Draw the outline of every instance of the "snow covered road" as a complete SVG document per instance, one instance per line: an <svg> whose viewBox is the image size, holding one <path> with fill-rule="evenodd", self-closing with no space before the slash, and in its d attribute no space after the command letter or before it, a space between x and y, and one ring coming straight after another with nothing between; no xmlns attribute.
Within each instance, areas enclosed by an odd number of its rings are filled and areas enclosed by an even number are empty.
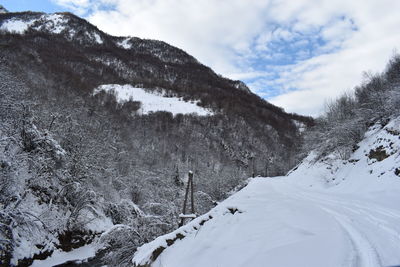
<svg viewBox="0 0 400 267"><path fill-rule="evenodd" d="M200 230L193 232L166 249L157 259L153 265L158 267L235 266L298 266L319 267L358 266L363 267L400 265L400 210L391 209L343 195L327 194L298 187L286 182L286 178L260 178L254 180L244 189L227 200L214 212L219 214L204 224ZM227 208L237 208L239 212L231 213Z"/></svg>
<svg viewBox="0 0 400 267"><path fill-rule="evenodd" d="M400 127L400 117L385 126L372 127L349 160L342 160L335 155L329 155L317 161L312 153L296 168L286 176L270 178L255 178L244 188L204 215L171 233L160 237L138 249L134 256L133 262L138 266L149 264L153 267L289 267L385 267L400 266L400 178L397 171L400 167L400 136L396 133ZM379 160L369 156L374 151L382 151L383 148L387 157Z"/></svg>
<svg viewBox="0 0 400 267"><path fill-rule="evenodd" d="M324 216L328 216L340 226L341 230L340 232L333 231L332 234L344 236L349 242L351 246L346 249L346 253L342 254L349 260L342 264L333 266L400 266L400 210L391 209L363 200L356 199L352 196L339 195L317 192L300 190L302 191L293 192L292 197L305 205L310 205L325 212Z"/></svg>

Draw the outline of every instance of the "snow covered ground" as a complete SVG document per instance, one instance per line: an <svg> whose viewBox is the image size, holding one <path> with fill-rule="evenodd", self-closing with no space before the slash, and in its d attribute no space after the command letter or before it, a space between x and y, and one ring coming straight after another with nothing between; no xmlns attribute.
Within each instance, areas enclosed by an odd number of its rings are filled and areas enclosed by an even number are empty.
<svg viewBox="0 0 400 267"><path fill-rule="evenodd" d="M30 26L34 23L34 20L29 21L17 20L11 19L6 21L0 26L0 30L6 31L9 32L22 34L27 31Z"/></svg>
<svg viewBox="0 0 400 267"><path fill-rule="evenodd" d="M30 29L36 31L41 31L48 32L52 34L60 34L66 31L70 39L74 39L77 33L72 27L68 26L69 21L69 17L63 14L59 13L55 13L53 14L44 14L34 19L14 18L8 19L3 21L0 25L0 30L7 32L18 34L23 34ZM101 44L104 42L98 32L94 31L86 31L85 34L88 39L93 41L94 43Z"/></svg>
<svg viewBox="0 0 400 267"><path fill-rule="evenodd" d="M129 43L131 38L129 37L126 38L125 37L122 41L118 42L117 43L118 46L125 49L129 49L133 46Z"/></svg>
<svg viewBox="0 0 400 267"><path fill-rule="evenodd" d="M32 263L31 267L51 267L57 265L62 264L69 261L77 261L87 259L87 258L95 256L96 249L95 245L91 244L84 246L73 250L69 252L60 251L58 250L54 251L52 255L48 258L44 260L36 260Z"/></svg>
<svg viewBox="0 0 400 267"><path fill-rule="evenodd" d="M185 102L182 98L174 97L166 97L164 93L149 92L142 88L137 88L130 85L123 85L112 84L108 85L102 85L94 90L94 95L100 91L111 92L116 96L118 102L122 103L129 100L138 101L142 102L140 110L139 110L141 114L147 114L151 112L164 111L170 112L174 115L179 114L190 114L195 113L200 116L204 116L213 115L212 111L204 108L197 105L197 102Z"/></svg>
<svg viewBox="0 0 400 267"><path fill-rule="evenodd" d="M241 266L264 267L294 266L301 267L335 267L358 266L362 267L383 266L400 266L400 173L400 118L396 118L384 127L377 125L372 127L349 160L343 161L333 154L316 163L312 154L287 176L270 178L254 178L249 185L220 204L208 213L173 232L140 247L134 256L133 263L140 266L151 262L153 267L193 267L202 266L237 267Z"/></svg>

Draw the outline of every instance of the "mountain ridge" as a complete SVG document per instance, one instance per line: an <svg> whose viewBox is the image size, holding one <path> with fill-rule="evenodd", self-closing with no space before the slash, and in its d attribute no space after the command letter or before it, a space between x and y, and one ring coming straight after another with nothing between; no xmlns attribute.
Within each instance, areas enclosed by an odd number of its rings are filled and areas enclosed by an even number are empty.
<svg viewBox="0 0 400 267"><path fill-rule="evenodd" d="M189 169L194 175L196 210L200 215L211 209L216 202L226 198L229 192L250 176L283 174L298 162L302 136L299 126L313 125L313 119L294 114L289 114L247 90L242 83L223 78L182 50L159 41L109 36L84 20L68 13L52 14L24 12L0 14L0 95L0 120L0 192L0 203L5 208L0 214L0 221L7 226L15 220L22 222L15 227L0 227L0 236L8 242L0 252L0 261L13 265L26 265L55 251L69 251L99 240L103 245L95 260L117 265L126 260L122 253L176 228L184 194L184 185ZM117 95L104 90L97 92L96 88L110 88L110 85L146 95L177 101L210 111L210 115L176 114L162 110L151 112L140 112L149 102L136 98L120 101ZM115 230L114 225L124 225Z"/></svg>
<svg viewBox="0 0 400 267"><path fill-rule="evenodd" d="M172 63L190 64L189 68L194 64L198 66L199 70L209 74L207 79L213 79L221 82L232 89L239 89L254 96L243 82L228 79L216 74L208 67L200 63L194 58L181 49L172 46L162 41L147 39L142 39L135 37L118 37L107 34L97 28L96 26L92 25L85 20L69 12L62 12L50 14L39 12L15 12L15 13L0 14L0 29L7 31L3 25L10 19L21 19L26 22L30 20L31 25L28 26L24 33L29 35L32 30L37 32L54 33L51 26L56 27L53 23L48 30L39 23L41 19L48 22L52 19L46 20L46 16L55 15L63 16L68 21L64 23L64 29L57 29L56 35L60 35L68 40L72 41L72 36L77 33L68 32L70 36L66 35L67 29L66 25L71 27L68 23L72 23L72 26L79 24L83 24L88 29L85 33L94 30L96 34L99 34L101 38L105 39L105 44L111 45L111 48L122 47L118 43L122 41L127 41L131 46L129 50L135 50L135 53L155 56L165 62L179 58L179 62ZM78 32L78 36L74 36L74 43L77 39L81 44L103 45L103 41L97 43L95 38L86 36L87 38L82 37L82 33ZM288 114L288 116L307 124L312 124L312 118L295 114ZM271 104L257 96L258 100L264 105L276 112L282 111L282 109ZM169 58L163 57L156 52L162 51L169 55ZM37 21L32 22L33 19Z"/></svg>

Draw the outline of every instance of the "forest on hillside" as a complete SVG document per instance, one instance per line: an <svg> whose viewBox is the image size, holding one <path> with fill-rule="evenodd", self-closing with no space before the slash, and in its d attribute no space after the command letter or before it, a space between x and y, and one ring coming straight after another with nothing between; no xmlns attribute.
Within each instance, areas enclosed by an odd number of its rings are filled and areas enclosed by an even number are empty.
<svg viewBox="0 0 400 267"><path fill-rule="evenodd" d="M186 53L163 42L133 38L129 39L135 49L124 49L117 45L121 38L107 35L85 21L71 14L60 14L66 18L65 30L58 34L53 34L44 13L23 12L0 14L0 20L15 19L36 21L24 34L0 31L0 73L2 80L0 87L0 157L1 249L0 258L2 262L27 265L35 259L45 258L56 249L66 251L89 244L114 225L121 225L103 237L101 256L113 262L124 261L122 249L133 250L139 245L176 228L185 190L184 185L189 169L194 172L196 211L200 214L206 212L251 176L283 174L296 164L302 137L297 125L312 125L313 118L287 113L250 92L243 83L221 77ZM103 84L128 84L152 91L164 90L167 94L180 97L187 101L196 100L201 105L214 111L214 116L179 115L163 112L141 115L136 112L140 103L129 101L119 104L114 95L105 93L94 94L94 89ZM96 34L104 41L101 45L92 37Z"/></svg>

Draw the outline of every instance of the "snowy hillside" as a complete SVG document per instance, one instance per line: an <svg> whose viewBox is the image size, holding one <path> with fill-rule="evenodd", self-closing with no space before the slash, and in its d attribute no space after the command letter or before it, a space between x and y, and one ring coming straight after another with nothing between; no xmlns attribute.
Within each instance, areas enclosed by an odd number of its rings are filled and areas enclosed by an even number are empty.
<svg viewBox="0 0 400 267"><path fill-rule="evenodd" d="M39 14L34 14L30 17L26 17L22 16L18 17L13 17L9 19L3 21L0 26L0 30L7 32L19 34L24 34L29 30L42 32L46 32L50 34L59 34L63 33L71 40L79 38L78 36L78 31L69 25L71 23L69 15L66 15L62 13L46 14ZM101 32L94 29L87 29L84 33L86 39L98 44L103 44L103 40L100 36Z"/></svg>
<svg viewBox="0 0 400 267"><path fill-rule="evenodd" d="M103 32L85 20L70 13L4 12L0 11L0 78L0 127L0 266L37 264L43 266L96 254L89 266L98 266L99 262L109 266L126 266L131 263L131 254L138 246L176 229L176 219L180 212L185 189L182 182L190 169L196 174L195 198L197 206L196 211L202 214L214 207L214 202L224 200L228 192L252 174L283 174L296 165L301 140L297 122L313 125L313 118L287 113L251 92L244 83L222 77L187 53L162 41L112 36ZM91 246L111 225L123 225L118 231L108 232L100 249L95 251ZM58 158L57 151L63 151L63 156ZM264 165L268 159L268 171Z"/></svg>
<svg viewBox="0 0 400 267"><path fill-rule="evenodd" d="M316 162L312 153L287 176L268 178L257 178L252 180L249 185L220 204L208 213L171 233L142 246L135 253L133 261L135 266L172 267L221 266L274 266L301 266L308 267L333 266L400 266L400 116L384 126L378 124L370 128L365 137L349 160L344 161L332 154Z"/></svg>
<svg viewBox="0 0 400 267"><path fill-rule="evenodd" d="M123 103L129 100L133 101L137 101L141 102L141 106L139 110L139 114L149 114L150 112L165 111L170 112L174 115L179 114L192 114L194 113L202 116L210 115L214 114L210 111L197 105L197 102L187 102L182 99L184 98L174 97L168 97L165 92L151 92L142 88L137 88L130 85L119 85L113 84L111 85L104 85L100 86L94 90L94 94L104 91L115 95L118 102Z"/></svg>

